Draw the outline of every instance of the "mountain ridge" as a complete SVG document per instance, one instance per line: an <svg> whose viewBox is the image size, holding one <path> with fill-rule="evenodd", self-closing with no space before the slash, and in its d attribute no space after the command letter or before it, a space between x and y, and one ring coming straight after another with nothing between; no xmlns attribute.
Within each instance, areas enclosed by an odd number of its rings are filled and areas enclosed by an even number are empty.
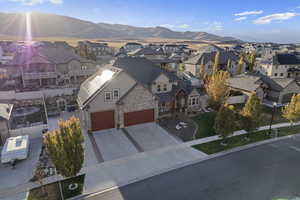
<svg viewBox="0 0 300 200"><path fill-rule="evenodd" d="M242 41L232 37L224 37L204 32L197 32L187 31L183 32L175 31L161 26L151 27L138 27L129 25L102 23L96 23L72 17L46 13L33 12L30 14L31 34L32 37L73 37L91 39L103 38L116 39L137 39L154 38L177 39L191 40L214 41L219 42ZM0 13L0 35L19 36L26 36L26 13Z"/></svg>

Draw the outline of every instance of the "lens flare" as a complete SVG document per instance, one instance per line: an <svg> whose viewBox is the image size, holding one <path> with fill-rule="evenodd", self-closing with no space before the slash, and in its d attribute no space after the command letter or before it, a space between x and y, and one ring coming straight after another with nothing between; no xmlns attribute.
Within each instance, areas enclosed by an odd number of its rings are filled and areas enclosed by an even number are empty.
<svg viewBox="0 0 300 200"><path fill-rule="evenodd" d="M31 26L31 14L30 12L26 12L26 41L32 41L32 37Z"/></svg>

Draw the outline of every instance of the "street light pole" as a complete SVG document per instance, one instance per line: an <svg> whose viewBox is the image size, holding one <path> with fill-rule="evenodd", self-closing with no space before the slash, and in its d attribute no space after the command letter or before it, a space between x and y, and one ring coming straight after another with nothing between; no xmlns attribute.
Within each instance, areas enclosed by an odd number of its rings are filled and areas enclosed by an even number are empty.
<svg viewBox="0 0 300 200"><path fill-rule="evenodd" d="M271 129L274 117L275 109L277 107L277 103L275 101L273 104L272 110L272 114L269 128L269 135L271 135Z"/></svg>

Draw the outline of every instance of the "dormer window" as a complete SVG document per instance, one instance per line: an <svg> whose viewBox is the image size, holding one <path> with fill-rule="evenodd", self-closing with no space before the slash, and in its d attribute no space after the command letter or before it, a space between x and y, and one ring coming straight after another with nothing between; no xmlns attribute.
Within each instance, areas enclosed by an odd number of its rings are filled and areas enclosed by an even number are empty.
<svg viewBox="0 0 300 200"><path fill-rule="evenodd" d="M157 92L161 92L161 85L157 85Z"/></svg>
<svg viewBox="0 0 300 200"><path fill-rule="evenodd" d="M163 89L165 91L167 91L167 84L164 84Z"/></svg>

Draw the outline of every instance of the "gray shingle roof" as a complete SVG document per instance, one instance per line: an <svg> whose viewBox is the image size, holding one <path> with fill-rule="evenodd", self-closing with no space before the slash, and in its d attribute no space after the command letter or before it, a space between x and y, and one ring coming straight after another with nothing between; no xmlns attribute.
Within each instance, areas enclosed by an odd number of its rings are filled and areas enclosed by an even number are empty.
<svg viewBox="0 0 300 200"><path fill-rule="evenodd" d="M1 102L0 107L0 119L2 119L9 120L11 115L12 107L13 109L13 104L2 104Z"/></svg>
<svg viewBox="0 0 300 200"><path fill-rule="evenodd" d="M191 58L184 62L187 64L192 64L196 65L203 64L207 64L209 61L214 62L215 58L216 52L212 52L208 53L209 52L203 52ZM235 61L237 62L239 58L234 52L230 51L223 51L221 52L220 53L219 60L219 64L224 65L226 65L227 64L229 59L231 59L231 61Z"/></svg>
<svg viewBox="0 0 300 200"><path fill-rule="evenodd" d="M151 61L145 58L141 57L126 57L122 58L118 58L114 63L113 66L123 69L125 71L140 83L148 87L149 87L158 76L163 73L167 76L173 81L177 80L178 78L176 75L172 73L162 69L161 68Z"/></svg>
<svg viewBox="0 0 300 200"><path fill-rule="evenodd" d="M282 65L299 65L300 63L300 57L299 55L291 54L278 54L274 56L273 57L273 64Z"/></svg>
<svg viewBox="0 0 300 200"><path fill-rule="evenodd" d="M129 52L128 55L136 56L147 55L164 55L164 53L162 49L161 48L155 49L154 49L150 47L146 47L144 48L138 49L132 52Z"/></svg>
<svg viewBox="0 0 300 200"><path fill-rule="evenodd" d="M254 92L259 86L260 88L260 83L258 82L261 78L257 76L244 75L240 75L240 76L233 77L228 79L228 83L230 87L247 91L252 92Z"/></svg>

